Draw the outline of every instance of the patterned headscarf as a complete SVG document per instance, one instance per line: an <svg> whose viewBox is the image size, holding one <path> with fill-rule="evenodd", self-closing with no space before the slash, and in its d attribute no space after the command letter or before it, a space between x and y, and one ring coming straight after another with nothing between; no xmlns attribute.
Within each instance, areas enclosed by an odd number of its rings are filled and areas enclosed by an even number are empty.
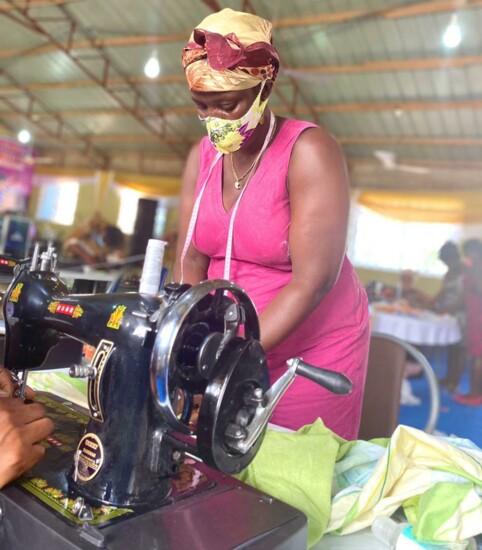
<svg viewBox="0 0 482 550"><path fill-rule="evenodd" d="M241 90L252 88L268 79L275 80L279 67L279 55L271 43L271 34L272 26L270 22L257 16L227 8L205 18L194 30L182 54L182 63L191 90L203 92Z"/></svg>

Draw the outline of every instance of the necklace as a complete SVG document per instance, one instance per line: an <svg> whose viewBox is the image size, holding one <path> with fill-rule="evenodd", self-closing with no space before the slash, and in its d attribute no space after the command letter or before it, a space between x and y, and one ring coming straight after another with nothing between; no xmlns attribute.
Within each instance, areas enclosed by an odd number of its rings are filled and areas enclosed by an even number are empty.
<svg viewBox="0 0 482 550"><path fill-rule="evenodd" d="M230 155L231 166L235 180L234 187L239 191L242 187L242 182L246 177L255 167L255 166L264 152L266 148L269 144L275 132L276 128L276 119L275 117L273 127L269 137L267 143L266 147L262 148L259 154L255 158L253 162L248 169L242 176L238 176L235 169L233 157L233 154Z"/></svg>

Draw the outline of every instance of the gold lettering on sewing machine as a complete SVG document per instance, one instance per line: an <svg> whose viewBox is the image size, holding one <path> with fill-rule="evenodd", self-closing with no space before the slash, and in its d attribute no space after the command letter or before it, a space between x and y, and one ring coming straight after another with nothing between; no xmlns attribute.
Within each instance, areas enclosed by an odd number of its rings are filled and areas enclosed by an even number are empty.
<svg viewBox="0 0 482 550"><path fill-rule="evenodd" d="M72 316L74 319L77 318L81 317L83 314L83 310L80 305L76 305L76 306L73 312Z"/></svg>
<svg viewBox="0 0 482 550"><path fill-rule="evenodd" d="M76 475L82 481L88 481L94 478L101 469L104 459L103 446L98 436L92 433L88 433L82 437L77 448Z"/></svg>
<svg viewBox="0 0 482 550"><path fill-rule="evenodd" d="M13 290L10 295L9 300L11 302L18 302L22 289L22 287L25 285L22 283L18 283Z"/></svg>
<svg viewBox="0 0 482 550"><path fill-rule="evenodd" d="M58 301L52 301L48 306L48 311L53 314L61 314L70 316L75 319L81 317L83 313L83 310L80 305L64 304Z"/></svg>
<svg viewBox="0 0 482 550"><path fill-rule="evenodd" d="M101 340L98 345L92 359L91 366L96 370L96 374L94 378L89 379L87 393L90 412L92 418L100 422L104 422L104 418L101 403L100 388L101 390L101 381L106 363L114 347L114 342L106 340Z"/></svg>
<svg viewBox="0 0 482 550"><path fill-rule="evenodd" d="M53 314L54 313L56 312L56 309L59 304L59 302L58 301L54 301L50 303L48 307L48 311Z"/></svg>
<svg viewBox="0 0 482 550"><path fill-rule="evenodd" d="M114 329L119 330L123 320L125 309L126 311L126 306L122 305L119 305L111 315L107 323L107 327L110 328Z"/></svg>

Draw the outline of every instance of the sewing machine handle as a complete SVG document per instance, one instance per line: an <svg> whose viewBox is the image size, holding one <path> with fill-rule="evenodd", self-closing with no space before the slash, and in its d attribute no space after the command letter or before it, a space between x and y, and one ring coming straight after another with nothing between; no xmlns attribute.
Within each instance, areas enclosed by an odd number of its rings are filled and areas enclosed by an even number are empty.
<svg viewBox="0 0 482 550"><path fill-rule="evenodd" d="M341 373L331 371L326 369L315 367L306 363L299 358L291 360L297 362L296 367L296 374L307 378L335 394L340 395L346 395L351 393L353 388L353 383L345 376Z"/></svg>

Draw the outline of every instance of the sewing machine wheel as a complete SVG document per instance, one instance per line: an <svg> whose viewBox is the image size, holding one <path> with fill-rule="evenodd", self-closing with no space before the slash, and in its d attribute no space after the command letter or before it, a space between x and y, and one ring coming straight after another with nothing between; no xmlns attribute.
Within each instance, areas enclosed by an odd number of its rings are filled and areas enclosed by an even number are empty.
<svg viewBox="0 0 482 550"><path fill-rule="evenodd" d="M151 357L151 386L156 403L162 412L164 419L172 429L185 434L192 434L189 424L193 395L204 393L207 381L220 353L231 339L237 336L240 326L244 327L244 336L246 340L259 339L259 323L255 308L250 298L240 287L223 279L203 282L186 290L172 305L168 306L159 319L156 336ZM180 399L183 403L183 412L178 416L177 406Z"/></svg>
<svg viewBox="0 0 482 550"><path fill-rule="evenodd" d="M234 451L229 445L229 439L243 438L245 434L244 428L249 426L254 417L254 410L269 386L265 354L258 340L247 341L240 338L235 338L226 345L213 371L202 401L197 428L197 443L199 455L206 464L228 474L238 473L249 464L256 454L263 439L262 434L245 454Z"/></svg>

